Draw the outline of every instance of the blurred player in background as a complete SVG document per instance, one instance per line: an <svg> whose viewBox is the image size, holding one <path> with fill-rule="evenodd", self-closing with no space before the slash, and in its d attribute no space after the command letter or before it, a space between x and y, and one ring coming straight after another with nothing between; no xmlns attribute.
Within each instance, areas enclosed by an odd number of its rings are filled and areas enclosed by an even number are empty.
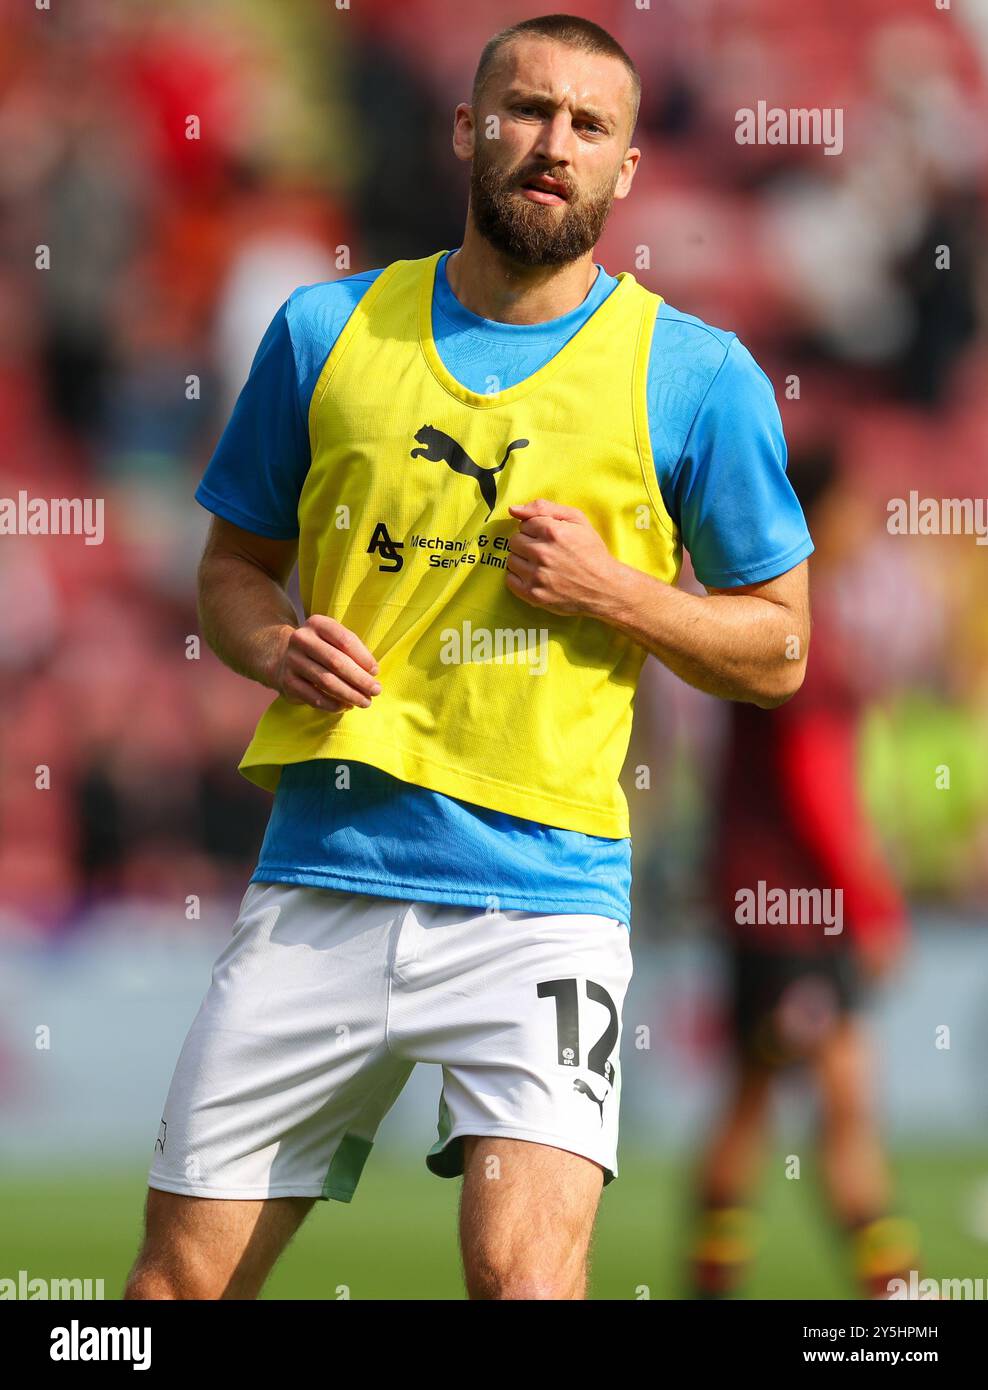
<svg viewBox="0 0 988 1390"><path fill-rule="evenodd" d="M771 711L731 704L713 855L719 913L728 937L732 1074L729 1093L701 1158L691 1272L694 1297L717 1298L740 1293L756 1250L756 1189L769 1131L774 1082L785 1069L805 1066L820 1098L818 1155L828 1208L850 1240L855 1277L864 1297L886 1297L888 1281L917 1267L913 1224L898 1215L878 1123L871 1073L871 1052L858 1014L870 984L884 976L902 955L906 933L905 903L881 855L858 788L857 739L863 703L874 674L875 652L861 649L842 613L832 582L856 542L830 450L822 447L793 460L788 473L813 530L816 551L813 568L813 657L799 700ZM820 899L820 914L791 893L811 889L841 890L841 898ZM786 898L769 907L769 892L780 888Z"/></svg>

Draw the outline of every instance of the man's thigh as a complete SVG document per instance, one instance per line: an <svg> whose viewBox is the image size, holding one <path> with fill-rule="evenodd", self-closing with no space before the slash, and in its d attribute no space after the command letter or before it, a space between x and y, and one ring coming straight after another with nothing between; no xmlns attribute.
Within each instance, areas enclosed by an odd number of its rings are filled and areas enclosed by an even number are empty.
<svg viewBox="0 0 988 1390"><path fill-rule="evenodd" d="M277 1198L264 1201L222 1200L184 1196L151 1188L148 1193L144 1243L123 1295L127 1300L168 1299L253 1299L258 1296L268 1274L314 1204L315 1198Z"/></svg>
<svg viewBox="0 0 988 1390"><path fill-rule="evenodd" d="M253 884L246 894L234 932L214 967L211 985L183 1045L164 1106L149 1178L151 1188L189 1198L258 1202L284 1197L350 1200L380 1122L406 1081L412 1066L390 1055L386 1039L388 942L400 904L278 884Z"/></svg>
<svg viewBox="0 0 988 1390"><path fill-rule="evenodd" d="M493 1137L464 1137L464 1173L460 1218L460 1236L468 1293L472 1299L583 1299L586 1295L587 1256L603 1182L603 1168L581 1155L539 1143Z"/></svg>

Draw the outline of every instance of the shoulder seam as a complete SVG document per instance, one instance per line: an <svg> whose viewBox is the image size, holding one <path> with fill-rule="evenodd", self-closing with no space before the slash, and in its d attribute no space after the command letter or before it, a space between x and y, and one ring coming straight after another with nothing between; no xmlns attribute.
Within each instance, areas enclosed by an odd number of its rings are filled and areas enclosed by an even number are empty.
<svg viewBox="0 0 988 1390"><path fill-rule="evenodd" d="M738 341L736 333L732 332L729 340L724 349L724 355L701 398L697 405L685 436L682 448L674 466L673 473L677 471L682 461L683 454L694 429L697 419L713 388L720 376L734 342ZM707 332L712 332L706 325L702 325Z"/></svg>
<svg viewBox="0 0 988 1390"><path fill-rule="evenodd" d="M663 296L658 295L662 302L672 313L681 315L684 320L689 319L693 321L683 326L695 328L713 337L719 341L722 336L728 338L728 348L731 342L738 339L738 335L734 330L720 329L706 323L694 315L690 315L672 305Z"/></svg>
<svg viewBox="0 0 988 1390"><path fill-rule="evenodd" d="M289 306L296 291L286 300L284 308L285 326L289 337L292 359L294 383L294 393L300 424L305 425L306 413L303 407L300 395L300 376L296 345L289 314Z"/></svg>

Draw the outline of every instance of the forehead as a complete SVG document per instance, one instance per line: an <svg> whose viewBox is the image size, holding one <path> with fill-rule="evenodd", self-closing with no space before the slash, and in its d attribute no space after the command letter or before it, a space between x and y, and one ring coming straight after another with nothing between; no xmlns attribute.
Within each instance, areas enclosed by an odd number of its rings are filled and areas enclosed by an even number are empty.
<svg viewBox="0 0 988 1390"><path fill-rule="evenodd" d="M575 107L587 105L617 111L632 99L631 75L620 59L604 54L586 52L565 43L539 36L523 36L507 42L497 55L488 80L488 95L515 88L551 95L557 102Z"/></svg>

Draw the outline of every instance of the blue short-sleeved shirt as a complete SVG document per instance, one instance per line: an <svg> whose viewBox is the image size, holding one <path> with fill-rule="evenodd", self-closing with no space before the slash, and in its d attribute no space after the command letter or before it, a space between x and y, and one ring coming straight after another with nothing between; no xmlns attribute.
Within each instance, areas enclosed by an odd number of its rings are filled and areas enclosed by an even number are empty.
<svg viewBox="0 0 988 1390"><path fill-rule="evenodd" d="M550 827L477 806L402 781L366 764L350 764L350 784L345 793L336 790L336 762L316 760L284 767L253 881L280 881L390 897L534 911L600 914L630 923L631 843ZM786 447L772 385L738 338L662 303L656 319L648 372L649 426L660 490L702 584L724 589L771 579L798 564L813 548L802 513L785 473ZM307 408L322 368L347 319L380 270L296 290L275 315L260 345L251 372L195 495L206 509L246 530L281 540L298 537L297 504L310 462ZM432 325L438 351L452 375L473 391L505 390L535 372L562 348L619 283L602 268L583 303L562 317L538 325L510 325L480 318L458 302L445 277L445 256L437 269Z"/></svg>

